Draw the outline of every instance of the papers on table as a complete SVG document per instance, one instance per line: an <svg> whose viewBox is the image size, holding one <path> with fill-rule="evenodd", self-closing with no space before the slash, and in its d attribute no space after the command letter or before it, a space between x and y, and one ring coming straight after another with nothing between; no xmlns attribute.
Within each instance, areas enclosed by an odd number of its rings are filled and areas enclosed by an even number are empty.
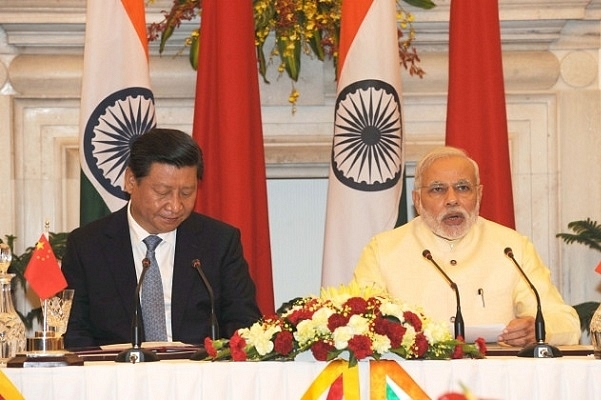
<svg viewBox="0 0 601 400"><path fill-rule="evenodd" d="M153 349L157 348L157 349L185 347L190 347L190 345L180 342L143 342L141 345L142 348ZM130 343L125 343L121 344L115 344L99 346L103 350L111 350L118 351L127 349L132 347Z"/></svg>
<svg viewBox="0 0 601 400"><path fill-rule="evenodd" d="M502 324L494 324L490 325L469 325L465 327L465 337L464 339L466 343L474 343L476 339L481 338L485 339L486 343L496 343L498 337L504 328L505 326ZM451 333L454 333L454 328L453 324L450 324L450 328Z"/></svg>

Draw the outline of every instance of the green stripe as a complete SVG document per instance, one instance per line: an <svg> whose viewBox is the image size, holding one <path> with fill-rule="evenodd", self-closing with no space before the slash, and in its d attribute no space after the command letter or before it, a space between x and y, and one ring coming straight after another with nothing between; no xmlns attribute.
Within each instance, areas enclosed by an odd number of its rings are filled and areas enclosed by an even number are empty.
<svg viewBox="0 0 601 400"><path fill-rule="evenodd" d="M398 209L398 214L396 223L395 228L403 225L408 222L407 203L406 172L406 168L403 169L402 186L402 191Z"/></svg>
<svg viewBox="0 0 601 400"><path fill-rule="evenodd" d="M82 226L90 222L107 215L111 212L100 195L93 186L84 173L80 170L80 225Z"/></svg>

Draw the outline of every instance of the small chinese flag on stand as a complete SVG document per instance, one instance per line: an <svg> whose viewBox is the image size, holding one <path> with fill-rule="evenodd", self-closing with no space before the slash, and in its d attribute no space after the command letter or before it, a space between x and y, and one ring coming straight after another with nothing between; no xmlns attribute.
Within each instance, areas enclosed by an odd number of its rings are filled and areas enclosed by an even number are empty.
<svg viewBox="0 0 601 400"><path fill-rule="evenodd" d="M60 291L67 287L67 283L51 247L45 235L42 234L36 245L33 253L25 271L24 275L31 287L42 300L48 299Z"/></svg>

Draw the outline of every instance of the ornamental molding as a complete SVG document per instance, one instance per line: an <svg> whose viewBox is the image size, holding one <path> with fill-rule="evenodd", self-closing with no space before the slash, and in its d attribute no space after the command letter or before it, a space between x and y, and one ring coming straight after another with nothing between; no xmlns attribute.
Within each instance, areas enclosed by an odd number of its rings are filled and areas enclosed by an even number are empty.
<svg viewBox="0 0 601 400"><path fill-rule="evenodd" d="M527 2L520 0L499 0L502 40L504 49L527 49L546 50L574 42L577 37L579 48L599 48L599 20L601 20L601 0L531 0ZM58 2L47 0L3 0L0 6L0 53L35 53L53 51L63 53L81 53L84 39L85 17L85 0L65 0ZM417 36L416 45L419 51L446 51L448 44L448 20L451 0L438 0L436 9L422 10L407 6L415 15ZM168 43L166 54L176 54L181 48L181 44L190 31L198 26L198 21L183 23ZM169 9L172 0L158 0L147 8L147 22L153 22L162 20L161 10ZM158 54L158 43L151 43L151 53Z"/></svg>

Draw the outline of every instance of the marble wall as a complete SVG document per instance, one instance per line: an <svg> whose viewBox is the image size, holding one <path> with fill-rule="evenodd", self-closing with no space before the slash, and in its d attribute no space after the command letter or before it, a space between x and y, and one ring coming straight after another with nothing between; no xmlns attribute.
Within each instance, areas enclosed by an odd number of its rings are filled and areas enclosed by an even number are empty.
<svg viewBox="0 0 601 400"><path fill-rule="evenodd" d="M601 95L599 75L601 0L500 0L504 67L515 208L518 231L530 236L551 269L555 281L568 302L574 304L589 300L601 300L600 279L593 270L601 258L601 254L579 245L566 246L555 237L556 233L566 231L568 221L589 217L601 221ZM53 231L66 231L78 226L79 190L78 138L79 102L85 16L85 0L3 0L0 4L0 152L0 234L13 233L18 236L17 248L21 250L35 243L47 219ZM271 70L271 84L261 84L261 91L268 178L326 177L331 137L335 88L332 65L303 57L302 76L297 86L301 94L296 113L292 114L287 98L291 83ZM426 75L423 79L403 75L408 161L415 161L429 148L444 142L446 108L449 0L439 0L435 10L415 10L418 49ZM191 131L195 75L184 56L176 56L181 40L195 24L185 24L170 42L166 54L159 56L155 43L151 49L151 80L157 103L157 118L161 125ZM148 21L160 20L160 10L169 7L170 1L160 0L148 7Z"/></svg>

